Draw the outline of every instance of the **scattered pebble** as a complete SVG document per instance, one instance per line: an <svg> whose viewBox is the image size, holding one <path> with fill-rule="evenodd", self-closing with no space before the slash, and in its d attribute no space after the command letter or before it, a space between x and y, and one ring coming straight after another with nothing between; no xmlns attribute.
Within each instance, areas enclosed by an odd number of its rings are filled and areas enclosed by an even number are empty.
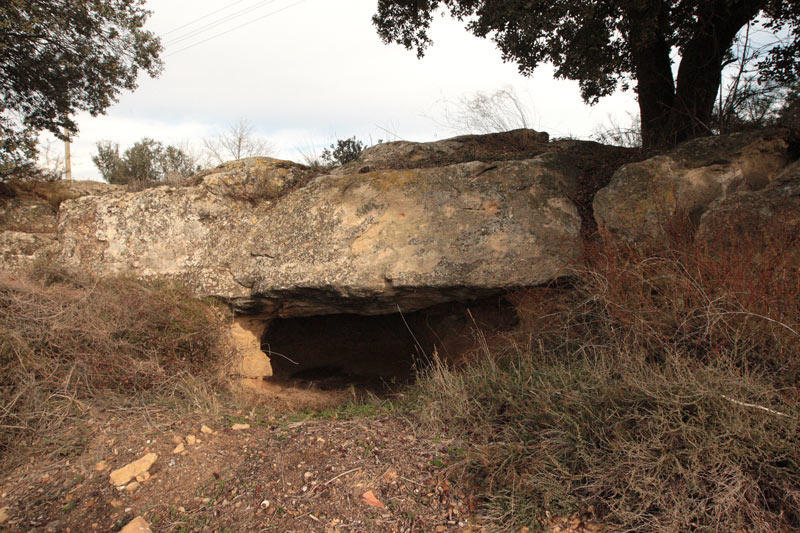
<svg viewBox="0 0 800 533"><path fill-rule="evenodd" d="M118 487L126 484L132 480L137 476L147 472L157 459L157 454L153 453L149 453L141 458L119 469L112 471L110 475L110 481Z"/></svg>
<svg viewBox="0 0 800 533"><path fill-rule="evenodd" d="M152 533L149 523L141 516L137 516L122 529L119 533Z"/></svg>
<svg viewBox="0 0 800 533"><path fill-rule="evenodd" d="M204 425L201 428L201 432L207 434L211 434L214 432L208 426Z"/></svg>
<svg viewBox="0 0 800 533"><path fill-rule="evenodd" d="M95 470L98 471L102 471L107 469L108 467L106 461L102 460L95 464Z"/></svg>
<svg viewBox="0 0 800 533"><path fill-rule="evenodd" d="M181 442L176 446L172 452L173 454L177 454L181 453L185 451L185 445Z"/></svg>
<svg viewBox="0 0 800 533"><path fill-rule="evenodd" d="M245 430L250 429L250 425L246 423L245 424L239 423L237 423L232 426L232 430L238 431L239 430Z"/></svg>
<svg viewBox="0 0 800 533"><path fill-rule="evenodd" d="M374 507L385 508L385 505L375 497L374 492L370 490L366 492L362 495L362 501L368 505Z"/></svg>

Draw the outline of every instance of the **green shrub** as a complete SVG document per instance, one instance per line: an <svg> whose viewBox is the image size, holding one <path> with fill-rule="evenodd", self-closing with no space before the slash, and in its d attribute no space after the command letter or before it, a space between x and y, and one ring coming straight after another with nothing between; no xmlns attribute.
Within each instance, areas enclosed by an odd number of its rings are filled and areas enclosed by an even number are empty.
<svg viewBox="0 0 800 533"><path fill-rule="evenodd" d="M343 165L351 162L357 159L365 147L364 143L359 140L354 137L346 139L338 139L335 144L331 144L329 148L325 148L320 156L328 165Z"/></svg>

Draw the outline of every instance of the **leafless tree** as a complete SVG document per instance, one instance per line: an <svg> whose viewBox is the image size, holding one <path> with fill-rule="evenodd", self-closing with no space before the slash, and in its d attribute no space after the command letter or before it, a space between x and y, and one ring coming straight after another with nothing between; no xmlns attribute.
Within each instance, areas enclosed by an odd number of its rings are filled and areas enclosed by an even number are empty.
<svg viewBox="0 0 800 533"><path fill-rule="evenodd" d="M457 133L488 133L508 131L523 128L531 127L530 111L512 87L508 86L491 93L478 91L470 95L461 96L456 102L451 102L445 109L445 121L444 126Z"/></svg>
<svg viewBox="0 0 800 533"><path fill-rule="evenodd" d="M257 136L251 123L245 119L241 119L233 124L224 132L212 138L204 139L203 144L207 152L210 163L218 165L228 161L257 156L268 156L274 152L274 147L267 139Z"/></svg>
<svg viewBox="0 0 800 533"><path fill-rule="evenodd" d="M52 180L57 180L62 179L65 171L65 163L63 150L64 148L63 142L51 139L47 139L42 143L40 143L39 158L39 166L43 172L43 176L47 179Z"/></svg>

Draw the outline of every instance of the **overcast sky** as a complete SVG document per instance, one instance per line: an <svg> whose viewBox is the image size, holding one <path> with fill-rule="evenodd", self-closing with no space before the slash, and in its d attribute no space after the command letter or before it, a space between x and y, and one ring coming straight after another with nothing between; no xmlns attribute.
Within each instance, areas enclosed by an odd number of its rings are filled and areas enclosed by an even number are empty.
<svg viewBox="0 0 800 533"><path fill-rule="evenodd" d="M163 37L165 70L158 79L141 76L138 90L121 94L120 100L101 117L78 116L80 131L71 148L74 179L100 179L91 159L97 141L107 139L119 143L123 149L145 136L170 144L200 145L201 139L223 131L231 124L244 118L275 147L275 155L300 162L303 153L318 153L335 139L356 136L369 144L379 139L425 141L447 138L459 133L448 127L445 111L455 112L458 100L480 91L489 93L511 86L528 109L532 128L557 136L590 137L597 126L614 120L625 124L637 109L633 93L624 93L603 99L594 108L583 105L575 82L553 80L551 69L544 65L529 79L518 74L516 65L504 63L492 42L472 36L456 21L444 17L436 19L431 34L434 44L422 60L400 46L382 44L370 22L378 0L149 0L149 29Z"/></svg>

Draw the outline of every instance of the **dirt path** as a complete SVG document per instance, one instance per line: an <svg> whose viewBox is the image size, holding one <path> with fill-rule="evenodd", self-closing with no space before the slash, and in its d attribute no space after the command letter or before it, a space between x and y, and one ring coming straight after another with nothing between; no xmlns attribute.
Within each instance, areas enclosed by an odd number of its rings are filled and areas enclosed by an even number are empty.
<svg viewBox="0 0 800 533"><path fill-rule="evenodd" d="M197 417L176 421L117 418L98 430L88 449L75 458L25 464L8 473L0 483L0 505L7 519L0 526L3 531L81 532L86 531L117 531L138 515L145 518L154 531L239 531L324 532L333 531L386 532L481 531L474 514L476 507L473 498L446 482L446 468L461 452L443 439L423 434L404 418L368 413L347 420L252 417L248 419ZM118 489L110 482L109 473L153 451L158 458L136 490ZM232 430L235 423L249 423L250 429ZM189 434L201 441L192 445ZM214 433L201 432L203 424ZM180 442L183 452L173 453Z"/></svg>

